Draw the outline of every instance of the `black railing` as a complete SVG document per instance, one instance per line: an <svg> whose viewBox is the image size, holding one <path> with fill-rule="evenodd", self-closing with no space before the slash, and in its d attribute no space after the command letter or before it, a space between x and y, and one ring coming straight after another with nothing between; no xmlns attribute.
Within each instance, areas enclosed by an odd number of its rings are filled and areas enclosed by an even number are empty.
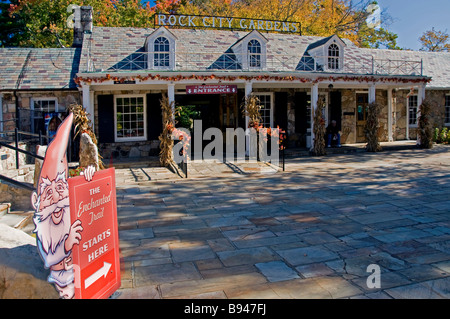
<svg viewBox="0 0 450 319"><path fill-rule="evenodd" d="M19 153L22 153L34 158L41 159L39 160L44 160L44 157L41 156L22 149L19 146L19 135L25 135L39 138L39 144L42 145L42 141L44 137L48 140L48 136L41 135L41 133L37 134L27 132L19 131L17 127L13 130L14 134L14 141L15 147L5 142L0 141L0 146L5 147L11 149L15 151L16 169L20 169ZM15 186L23 188L29 190L33 190L35 189L31 186L29 184L17 181L9 177L0 174L0 179ZM10 131L4 132L3 130L0 134L5 134L11 133Z"/></svg>

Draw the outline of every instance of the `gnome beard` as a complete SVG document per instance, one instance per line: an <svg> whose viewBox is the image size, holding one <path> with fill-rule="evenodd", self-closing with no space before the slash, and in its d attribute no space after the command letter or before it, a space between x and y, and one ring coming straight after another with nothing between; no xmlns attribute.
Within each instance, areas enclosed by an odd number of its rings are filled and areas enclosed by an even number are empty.
<svg viewBox="0 0 450 319"><path fill-rule="evenodd" d="M45 253L48 254L54 254L58 245L63 245L69 233L71 224L69 206L69 198L67 197L52 205L47 207L34 217L40 220L34 224L36 225L35 231ZM52 217L53 213L58 216L62 214L61 221L56 225Z"/></svg>

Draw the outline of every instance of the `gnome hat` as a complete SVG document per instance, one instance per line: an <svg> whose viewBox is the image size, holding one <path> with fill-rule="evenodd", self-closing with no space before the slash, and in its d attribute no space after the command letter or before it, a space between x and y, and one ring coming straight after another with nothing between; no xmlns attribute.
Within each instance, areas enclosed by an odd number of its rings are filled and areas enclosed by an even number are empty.
<svg viewBox="0 0 450 319"><path fill-rule="evenodd" d="M46 152L42 166L39 179L40 183L42 179L46 178L50 180L54 180L58 175L64 172L67 179L68 175L68 164L66 154L67 147L72 127L73 119L73 113L70 113L66 118L61 124L58 129L55 137L49 145ZM40 187L37 187L38 194L40 194Z"/></svg>

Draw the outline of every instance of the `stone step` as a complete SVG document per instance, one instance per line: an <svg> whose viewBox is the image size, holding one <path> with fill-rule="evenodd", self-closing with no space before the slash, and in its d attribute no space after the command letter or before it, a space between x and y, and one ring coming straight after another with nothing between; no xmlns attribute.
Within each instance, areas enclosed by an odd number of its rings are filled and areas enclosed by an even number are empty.
<svg viewBox="0 0 450 319"><path fill-rule="evenodd" d="M11 204L9 203L0 203L0 217L4 215L9 213L10 212Z"/></svg>
<svg viewBox="0 0 450 319"><path fill-rule="evenodd" d="M34 229L34 224L32 220L34 212L32 211L9 211L8 213L0 214L0 223L7 225L14 228L19 229L31 235Z"/></svg>

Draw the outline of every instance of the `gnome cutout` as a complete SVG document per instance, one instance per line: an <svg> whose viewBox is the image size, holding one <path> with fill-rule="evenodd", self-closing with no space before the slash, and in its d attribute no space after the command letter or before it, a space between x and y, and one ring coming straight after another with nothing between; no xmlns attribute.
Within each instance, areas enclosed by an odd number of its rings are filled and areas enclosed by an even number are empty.
<svg viewBox="0 0 450 319"><path fill-rule="evenodd" d="M69 200L68 167L66 151L73 123L73 116L71 112L58 129L54 139L48 146L37 184L36 192L33 192L31 200L35 211L33 219L34 223L38 249L46 268L50 268L49 282L54 284L61 298L69 299L74 297L74 273L71 254L73 245L80 243L82 230L81 221L76 219L71 225ZM89 167L84 173L86 180L91 180L95 169Z"/></svg>

